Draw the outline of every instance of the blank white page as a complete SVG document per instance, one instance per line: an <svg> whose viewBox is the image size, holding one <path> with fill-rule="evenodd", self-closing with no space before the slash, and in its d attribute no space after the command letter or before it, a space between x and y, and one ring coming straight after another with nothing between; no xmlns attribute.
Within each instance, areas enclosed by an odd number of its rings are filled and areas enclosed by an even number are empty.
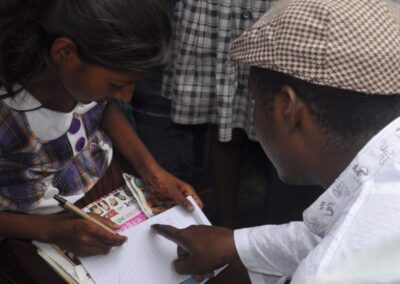
<svg viewBox="0 0 400 284"><path fill-rule="evenodd" d="M195 208L195 212L188 212L180 206L174 207L139 224L134 226L122 233L128 237L127 242L121 247L117 248L113 248L109 254L104 256L96 256L81 258L81 261L95 282L97 284L130 284L134 283L147 284L177 284L191 277L188 275L178 275L174 270L171 264L173 260L177 258L177 248L176 244L151 231L151 224L167 224L172 225L178 228L184 228L194 224L201 224L210 225L208 220L197 204L194 204Z"/></svg>

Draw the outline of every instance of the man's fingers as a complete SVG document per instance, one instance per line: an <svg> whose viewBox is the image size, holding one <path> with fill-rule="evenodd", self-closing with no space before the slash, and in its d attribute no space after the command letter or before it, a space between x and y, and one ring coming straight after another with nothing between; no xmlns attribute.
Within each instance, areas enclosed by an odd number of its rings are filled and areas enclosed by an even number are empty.
<svg viewBox="0 0 400 284"><path fill-rule="evenodd" d="M179 258L175 260L174 259L173 264L175 269L178 274L182 274L182 275L186 274L190 274L194 275L195 274L193 270L193 265L191 262L191 258Z"/></svg>
<svg viewBox="0 0 400 284"><path fill-rule="evenodd" d="M175 228L175 227L168 225L155 224L151 226L152 230L161 235L169 240L174 242L179 245L181 245L182 241L179 232L180 234L180 229Z"/></svg>
<svg viewBox="0 0 400 284"><path fill-rule="evenodd" d="M182 258L190 256L189 252L188 252L180 246L178 244L177 249L177 254L178 258Z"/></svg>

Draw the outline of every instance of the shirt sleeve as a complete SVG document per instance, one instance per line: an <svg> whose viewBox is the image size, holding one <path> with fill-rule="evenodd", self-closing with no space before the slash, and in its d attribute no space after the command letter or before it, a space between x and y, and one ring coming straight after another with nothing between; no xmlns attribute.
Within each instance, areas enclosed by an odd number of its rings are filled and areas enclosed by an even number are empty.
<svg viewBox="0 0 400 284"><path fill-rule="evenodd" d="M283 225L267 225L258 227L235 230L234 235L235 245L241 260L250 273L252 272L274 276L291 276L294 272L301 261L313 248L319 244L321 238L309 231L303 222L293 222Z"/></svg>

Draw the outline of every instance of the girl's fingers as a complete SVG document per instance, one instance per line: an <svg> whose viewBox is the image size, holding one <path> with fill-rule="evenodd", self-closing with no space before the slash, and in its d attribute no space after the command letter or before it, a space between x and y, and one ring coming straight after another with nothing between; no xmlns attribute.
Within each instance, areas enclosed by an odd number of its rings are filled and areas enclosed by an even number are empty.
<svg viewBox="0 0 400 284"><path fill-rule="evenodd" d="M102 217L96 214L90 213L91 217L95 218L113 230L117 230L120 229L120 225L117 224L113 222L109 219L104 217Z"/></svg>
<svg viewBox="0 0 400 284"><path fill-rule="evenodd" d="M187 184L183 184L185 185L180 185L180 190L183 194L185 197L192 196L193 198L200 208L201 208L205 207L200 198L195 191L193 187Z"/></svg>
<svg viewBox="0 0 400 284"><path fill-rule="evenodd" d="M179 191L174 189L173 194L171 194L171 197L178 203L189 211L191 212L194 211L194 208L190 201Z"/></svg>

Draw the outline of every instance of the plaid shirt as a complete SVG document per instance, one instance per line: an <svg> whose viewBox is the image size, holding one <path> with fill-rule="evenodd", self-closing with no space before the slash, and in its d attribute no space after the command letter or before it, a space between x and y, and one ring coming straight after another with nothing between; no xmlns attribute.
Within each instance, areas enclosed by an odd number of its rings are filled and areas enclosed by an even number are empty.
<svg viewBox="0 0 400 284"><path fill-rule="evenodd" d="M87 140L84 147L78 151L74 150L66 133L55 139L46 141L37 137L29 125L26 112L17 110L9 106L4 100L0 100L0 208L4 210L25 211L32 209L42 198L49 185L56 187L61 195L68 196L86 193L102 177L108 167L108 163L112 152L106 150L112 147L111 140L100 130L99 126L106 103L99 103L85 113L73 114L79 116L84 128ZM109 146L104 147L105 143Z"/></svg>
<svg viewBox="0 0 400 284"><path fill-rule="evenodd" d="M172 120L177 123L186 124L193 124L212 123L219 126L219 141L231 141L233 128L240 128L245 130L251 139L255 139L255 133L253 123L253 114L254 103L249 94L247 81L249 73L249 66L227 64L231 42L263 15L274 1L258 0L177 0L174 16L175 29L171 49L172 54L171 61L164 74L162 92L163 96L172 99Z"/></svg>

